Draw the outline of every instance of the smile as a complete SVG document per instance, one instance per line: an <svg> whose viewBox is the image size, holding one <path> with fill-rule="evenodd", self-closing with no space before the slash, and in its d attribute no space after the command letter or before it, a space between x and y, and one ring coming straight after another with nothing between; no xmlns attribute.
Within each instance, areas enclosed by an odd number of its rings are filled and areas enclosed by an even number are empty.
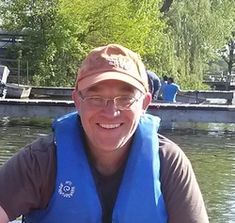
<svg viewBox="0 0 235 223"><path fill-rule="evenodd" d="M108 129L112 129L117 128L121 126L121 124L101 124L99 123L98 125L103 128Z"/></svg>

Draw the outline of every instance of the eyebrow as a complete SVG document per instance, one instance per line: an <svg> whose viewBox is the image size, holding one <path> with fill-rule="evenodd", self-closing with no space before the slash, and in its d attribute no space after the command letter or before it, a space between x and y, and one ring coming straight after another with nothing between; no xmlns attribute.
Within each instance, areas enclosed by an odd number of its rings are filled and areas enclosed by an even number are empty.
<svg viewBox="0 0 235 223"><path fill-rule="evenodd" d="M133 93L135 93L139 91L133 87L126 84L127 85L125 85L121 87L120 88L121 91ZM95 93L103 89L103 86L101 85L93 85L95 86L91 86L89 89L88 88L86 92L95 92Z"/></svg>

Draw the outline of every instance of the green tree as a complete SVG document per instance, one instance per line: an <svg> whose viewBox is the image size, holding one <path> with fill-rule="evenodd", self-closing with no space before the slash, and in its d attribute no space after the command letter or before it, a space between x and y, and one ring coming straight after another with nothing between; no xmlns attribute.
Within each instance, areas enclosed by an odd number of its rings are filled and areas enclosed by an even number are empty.
<svg viewBox="0 0 235 223"><path fill-rule="evenodd" d="M79 29L79 41L85 42L89 49L101 45L113 42L122 44L140 53L143 57L147 57L147 55L151 55L156 49L156 43L162 40L160 39L158 34L163 33L164 22L161 21L158 7L159 1L154 0L142 1L121 0L119 1L112 0L106 1L98 0L95 2L91 0L78 2L77 0L72 1L64 0L61 6L61 15L69 21L68 24L73 24L74 28L69 27L75 34Z"/></svg>
<svg viewBox="0 0 235 223"><path fill-rule="evenodd" d="M23 44L19 46L23 53L23 57L29 60L34 76L33 80L38 85L70 85L74 80L76 68L81 62L87 52L92 48L101 45L113 42L122 44L140 53L143 57L148 58L155 54L159 44L157 42L161 41L158 37L162 30L163 24L159 18L160 14L158 10L158 0L139 1L125 0L106 0L108 1L99 0L95 1L91 0L84 1L78 0L52 0L48 1L37 0L33 1L25 0L12 0L4 2L2 10L8 12L3 21L4 27L10 30L24 31L27 35Z"/></svg>
<svg viewBox="0 0 235 223"><path fill-rule="evenodd" d="M218 49L225 45L234 25L235 11L235 2L230 0L181 0L177 1L167 0L105 0L88 0L84 1L80 0L2 0L0 10L2 17L2 24L5 29L27 33L24 43L16 46L16 51L21 50L23 58L29 60L34 83L38 85L49 85L64 86L71 85L74 81L76 70L88 51L94 47L113 42L122 44L140 53L148 68L162 75L166 74L174 76L183 88L201 88L202 79L209 61L214 58Z"/></svg>
<svg viewBox="0 0 235 223"><path fill-rule="evenodd" d="M226 37L231 33L235 16L234 11L235 4L234 1L224 0L225 1L213 0L197 0L193 1L187 0L183 0L179 1L174 1L168 13L165 14L165 18L168 24L168 28L166 34L165 48L167 53L163 52L159 66L164 65L163 59L169 65L165 67L165 72L175 76L179 83L186 88L197 88L202 87L201 85L204 73L207 68L207 63L216 56L216 51L223 46L226 41Z"/></svg>

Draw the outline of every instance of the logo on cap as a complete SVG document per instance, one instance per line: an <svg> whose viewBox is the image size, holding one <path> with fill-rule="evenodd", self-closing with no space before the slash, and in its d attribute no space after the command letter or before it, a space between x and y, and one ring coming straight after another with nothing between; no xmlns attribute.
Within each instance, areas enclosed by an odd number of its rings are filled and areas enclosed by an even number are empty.
<svg viewBox="0 0 235 223"><path fill-rule="evenodd" d="M113 66L117 68L120 68L124 70L128 70L130 69L132 65L131 61L127 58L121 57L109 57L105 59L108 61L109 65Z"/></svg>

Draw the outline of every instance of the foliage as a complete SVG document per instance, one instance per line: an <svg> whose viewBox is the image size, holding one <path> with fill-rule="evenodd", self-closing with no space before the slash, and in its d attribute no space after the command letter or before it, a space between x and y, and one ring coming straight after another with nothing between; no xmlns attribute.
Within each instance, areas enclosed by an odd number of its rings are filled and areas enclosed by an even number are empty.
<svg viewBox="0 0 235 223"><path fill-rule="evenodd" d="M26 0L12 0L6 1L2 10L9 12L4 19L4 27L9 30L15 30L22 31L27 34L24 44L18 47L22 51L23 58L29 60L31 65L31 71L34 75L33 80L38 85L50 85L65 86L73 83L77 67L81 62L87 52L94 47L113 42L122 44L138 52L142 55L153 55L155 50L154 46L158 40L157 33L161 31L162 22L158 19L159 14L156 0L141 1L123 0L118 1L112 0L105 1L101 0L94 1L92 0L83 1L79 0L38 0L34 1Z"/></svg>
<svg viewBox="0 0 235 223"><path fill-rule="evenodd" d="M225 45L234 27L235 9L235 2L230 0L180 0L176 1L158 0L95 0L32 0L1 0L0 5L0 20L4 29L16 32L22 32L26 34L23 44L15 45L10 54L16 57L20 51L24 60L29 60L30 74L33 74L33 84L39 85L68 86L73 84L77 68L85 56L92 48L109 43L119 43L140 53L147 67L161 75L173 76L183 89L203 88L202 81L210 61L216 58L218 49ZM161 10L164 5L168 4L166 10Z"/></svg>
<svg viewBox="0 0 235 223"><path fill-rule="evenodd" d="M233 28L234 23L233 18L235 18L234 10L235 4L233 1L225 0L226 1L212 0L197 0L193 1L187 0L182 0L174 2L171 9L165 16L168 24L168 29L166 35L166 52L160 60L165 60L168 65L165 69L165 73L169 73L175 77L181 85L187 88L195 88L202 87L201 85L204 73L207 68L207 63L216 56L216 51L225 44L226 39L230 34ZM161 61L160 65L164 63Z"/></svg>
<svg viewBox="0 0 235 223"><path fill-rule="evenodd" d="M73 49L77 49L78 42L71 41L72 37L63 41L66 37L66 31L60 29L58 12L58 0L38 0L34 1L26 0L13 0L11 1L5 1L4 7L1 9L7 12L4 18L4 29L21 32L25 34L25 41L18 48L18 50L22 50L23 59L28 60L30 67L30 73L34 74L33 79L36 85L63 85L65 86L70 84L74 78L76 64L75 66L74 62L81 57L77 52L75 54Z"/></svg>

